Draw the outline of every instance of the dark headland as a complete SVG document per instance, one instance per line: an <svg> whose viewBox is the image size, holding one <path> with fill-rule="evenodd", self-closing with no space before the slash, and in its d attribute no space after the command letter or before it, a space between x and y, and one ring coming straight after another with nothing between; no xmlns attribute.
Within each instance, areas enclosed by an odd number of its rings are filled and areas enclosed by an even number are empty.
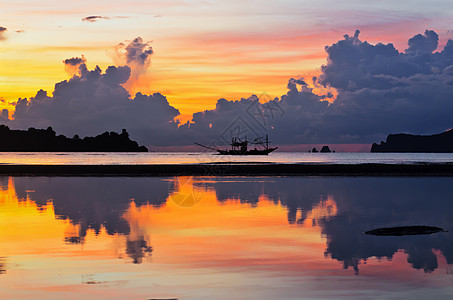
<svg viewBox="0 0 453 300"><path fill-rule="evenodd" d="M94 137L84 137L83 139L76 135L71 139L63 135L56 135L56 133L50 126L46 129L40 129L30 128L27 130L11 130L8 126L0 125L0 151L3 152L148 152L147 148L143 146L139 146L136 142L131 140L127 132L124 128L121 133L111 132L105 132Z"/></svg>
<svg viewBox="0 0 453 300"><path fill-rule="evenodd" d="M382 142L379 144L373 143L371 150L371 152L381 152L420 153L453 153L453 129L439 134L429 135L394 134L388 135L386 142Z"/></svg>

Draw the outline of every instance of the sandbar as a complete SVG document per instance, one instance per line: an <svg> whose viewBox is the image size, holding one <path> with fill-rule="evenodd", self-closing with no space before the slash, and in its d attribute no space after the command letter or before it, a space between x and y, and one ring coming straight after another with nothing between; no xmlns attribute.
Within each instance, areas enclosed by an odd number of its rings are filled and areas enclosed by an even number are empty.
<svg viewBox="0 0 453 300"><path fill-rule="evenodd" d="M24 164L0 164L0 175L5 176L453 176L453 163L428 163L406 164L309 164L306 163L296 164L263 163L217 163L213 164L158 164L136 165L46 165Z"/></svg>

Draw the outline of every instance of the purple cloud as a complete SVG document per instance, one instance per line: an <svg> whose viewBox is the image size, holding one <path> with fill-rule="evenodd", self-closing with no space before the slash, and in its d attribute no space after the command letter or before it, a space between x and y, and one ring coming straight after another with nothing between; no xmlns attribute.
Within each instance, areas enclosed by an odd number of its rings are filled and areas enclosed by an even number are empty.
<svg viewBox="0 0 453 300"><path fill-rule="evenodd" d="M70 136L75 134L84 135L91 135L108 130L119 131L123 128L127 128L133 138L142 141L146 140L148 145L156 140L163 144L167 142L178 128L174 118L179 115L179 111L170 106L166 98L158 93L151 95L145 95L138 93L135 97L131 97L128 92L122 85L129 79L132 70L127 66L109 66L104 74L98 66L93 70L85 70L78 75L74 75L71 79L57 83L51 97L42 89L33 97L29 99L19 99L17 103L13 121L10 125L17 128L26 128L31 127L44 128L51 126L57 131ZM78 63L81 59L73 58L68 60L68 63Z"/></svg>
<svg viewBox="0 0 453 300"><path fill-rule="evenodd" d="M110 18L96 15L94 16L89 16L82 18L82 21L85 22L92 22L90 23L97 22L99 20L105 19L109 19Z"/></svg>
<svg viewBox="0 0 453 300"><path fill-rule="evenodd" d="M328 63L321 68L322 74L314 79L315 83L337 89L338 95L333 103L328 103L323 96L316 95L302 80L290 79L287 86L289 90L287 94L268 102L273 103L285 112L284 117L268 120L267 132L272 133L274 142L282 144L341 143L370 143L381 140L389 133L400 132L426 134L444 131L452 127L451 114L453 110L453 41L449 40L442 51L436 53L438 37L434 31L427 30L424 35L417 35L408 41L409 48L404 52L400 52L391 44L372 44L360 40L358 29L353 36L345 35L343 39L326 48ZM194 114L193 123L184 125L181 129L198 138L209 136L206 140L213 139L219 140L222 131L240 115L256 132L260 127L256 119L244 114L254 97L237 101L219 100L215 109ZM264 112L266 104L259 104Z"/></svg>
<svg viewBox="0 0 453 300"><path fill-rule="evenodd" d="M108 17L97 15L92 15L94 16L89 16L82 18L83 23L84 22L88 22L92 23L96 22L100 20L105 20L118 19L122 19L129 18L129 16L120 16Z"/></svg>
<svg viewBox="0 0 453 300"><path fill-rule="evenodd" d="M225 141L227 135L236 130L251 138L269 133L274 144L365 143L379 142L388 134L400 132L426 134L439 132L452 128L451 113L453 109L453 41L449 40L443 49L437 52L438 35L433 31L428 30L422 35L417 35L408 40L408 49L402 53L391 44L373 44L360 40L358 30L352 36L346 35L340 40L326 48L327 64L321 67L322 75L313 78L309 86L304 79L290 78L287 85L288 93L260 104L257 95L235 101L219 99L215 109L194 113L192 121L180 126L174 119L179 113L162 94L145 95L138 93L132 98L122 85L132 76L133 66L147 66L153 52L152 48L140 38L135 39L127 45L122 45L122 57L129 65L120 67L110 66L104 74L98 67L91 71L87 69L83 58L72 58L65 61L65 65L78 66L79 71L72 79L56 84L52 98L42 91L30 99L19 99L12 123L21 128L32 126L43 128L51 126L57 131L66 134L96 134L101 131L127 129L140 144L166 146L189 145L196 141L207 143L214 141L219 144ZM326 100L334 95L317 95L311 87L319 85L335 89L337 96L333 103Z"/></svg>

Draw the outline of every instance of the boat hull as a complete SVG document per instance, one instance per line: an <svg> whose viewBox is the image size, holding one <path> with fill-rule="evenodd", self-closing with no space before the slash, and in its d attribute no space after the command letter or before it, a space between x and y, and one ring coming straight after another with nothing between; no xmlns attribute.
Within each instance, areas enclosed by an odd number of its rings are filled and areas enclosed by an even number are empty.
<svg viewBox="0 0 453 300"><path fill-rule="evenodd" d="M264 149L262 150L254 149L246 151L236 150L217 150L219 155L267 155L277 149L279 147L275 147L273 148Z"/></svg>

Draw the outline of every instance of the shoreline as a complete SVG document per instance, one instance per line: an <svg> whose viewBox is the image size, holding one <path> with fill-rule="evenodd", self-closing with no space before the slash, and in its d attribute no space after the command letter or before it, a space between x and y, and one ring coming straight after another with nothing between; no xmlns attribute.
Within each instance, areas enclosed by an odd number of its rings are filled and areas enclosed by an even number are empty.
<svg viewBox="0 0 453 300"><path fill-rule="evenodd" d="M266 163L244 164L218 163L214 164L180 164L118 165L44 165L8 164L0 165L0 176L148 176L152 177L159 176L453 176L453 163L431 163L409 164L378 164L374 163L364 164L284 164Z"/></svg>

